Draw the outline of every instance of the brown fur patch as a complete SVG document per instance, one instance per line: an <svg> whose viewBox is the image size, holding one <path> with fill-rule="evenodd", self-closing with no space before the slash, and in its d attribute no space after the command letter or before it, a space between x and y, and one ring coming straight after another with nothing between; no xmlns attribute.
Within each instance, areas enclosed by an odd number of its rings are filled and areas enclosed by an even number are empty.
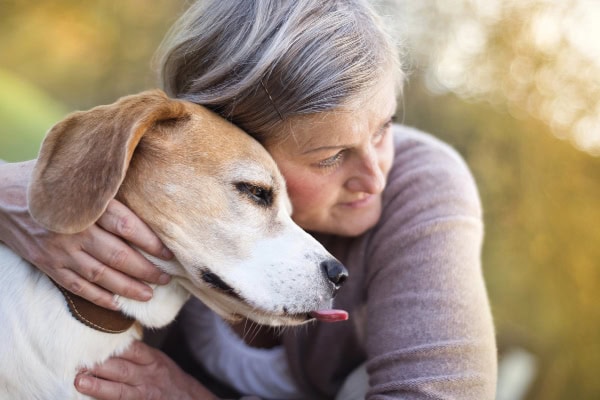
<svg viewBox="0 0 600 400"><path fill-rule="evenodd" d="M85 112L75 112L54 126L48 133L42 145L32 178L28 195L30 212L35 220L48 229L63 233L75 233L83 230L95 222L105 210L109 200L114 197L124 178L129 162L138 143L145 133L158 121L162 119L170 120L185 115L185 106L180 102L169 99L160 91L149 91L138 95L125 97L110 105L100 106Z"/></svg>

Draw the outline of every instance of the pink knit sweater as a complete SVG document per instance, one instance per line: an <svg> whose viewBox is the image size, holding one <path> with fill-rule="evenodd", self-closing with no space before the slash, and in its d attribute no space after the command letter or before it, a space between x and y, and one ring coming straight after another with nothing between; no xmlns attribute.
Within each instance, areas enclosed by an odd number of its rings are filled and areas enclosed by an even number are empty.
<svg viewBox="0 0 600 400"><path fill-rule="evenodd" d="M348 374L360 364L366 363L370 386L366 399L436 399L487 400L495 398L496 376L496 351L494 329L481 269L481 250L483 234L482 211L475 183L466 165L453 149L433 137L407 127L395 126L395 158L383 199L383 213L379 224L358 238L347 238L325 235L315 235L349 270L350 276L336 298L334 307L349 310L350 320L333 324L319 323L285 331L283 339L292 373L298 384L311 400L332 398ZM191 360L180 339L175 334L169 354L189 372L206 382L207 376L201 374L195 360Z"/></svg>
<svg viewBox="0 0 600 400"><path fill-rule="evenodd" d="M430 136L409 128L395 126L395 158L383 199L383 212L380 222L370 231L358 238L317 237L349 269L350 277L336 298L335 306L350 311L350 321L332 324L319 323L311 329L291 333L284 339L291 365L300 383L317 393L331 395L349 372L357 365L365 360L370 379L369 399L462 399L485 400L495 398L496 372L496 351L493 324L482 274L480 253L483 235L482 211L475 183L466 165L453 149Z"/></svg>

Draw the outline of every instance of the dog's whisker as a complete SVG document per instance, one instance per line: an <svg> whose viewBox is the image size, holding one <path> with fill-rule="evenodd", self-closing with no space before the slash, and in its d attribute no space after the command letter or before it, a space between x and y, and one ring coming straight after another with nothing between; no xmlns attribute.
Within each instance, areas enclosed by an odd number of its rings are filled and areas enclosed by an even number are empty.
<svg viewBox="0 0 600 400"><path fill-rule="evenodd" d="M254 323L252 320L246 319L245 318L244 323L242 329L242 339L247 342L251 341L252 340L257 336L254 332L253 334L254 327Z"/></svg>
<svg viewBox="0 0 600 400"><path fill-rule="evenodd" d="M252 342L256 339L259 334L261 330L260 324L256 323L252 323L251 325L254 325L254 332L252 333L252 337L250 338L250 342Z"/></svg>

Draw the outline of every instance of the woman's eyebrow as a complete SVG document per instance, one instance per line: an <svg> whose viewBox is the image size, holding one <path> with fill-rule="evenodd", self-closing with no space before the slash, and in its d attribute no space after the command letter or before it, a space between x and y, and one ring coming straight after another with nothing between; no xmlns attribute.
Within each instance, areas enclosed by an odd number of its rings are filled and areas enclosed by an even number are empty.
<svg viewBox="0 0 600 400"><path fill-rule="evenodd" d="M352 144L342 144L344 145L327 146L323 146L311 149L306 150L301 153L303 155L315 152L326 151L336 150L341 149L352 147Z"/></svg>
<svg viewBox="0 0 600 400"><path fill-rule="evenodd" d="M356 143L346 143L348 144L334 145L327 145L309 149L302 152L299 154L304 155L316 152L325 151L340 150L353 147ZM387 115L382 121L379 125L376 131L377 132L391 120L393 120L396 114L397 107L397 103L395 100L392 107L390 107L390 110Z"/></svg>

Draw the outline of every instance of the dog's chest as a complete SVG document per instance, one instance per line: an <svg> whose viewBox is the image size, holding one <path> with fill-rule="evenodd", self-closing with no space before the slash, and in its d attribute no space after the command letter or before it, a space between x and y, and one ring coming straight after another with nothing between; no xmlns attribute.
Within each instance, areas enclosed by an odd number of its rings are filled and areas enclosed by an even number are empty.
<svg viewBox="0 0 600 400"><path fill-rule="evenodd" d="M62 295L46 276L17 256L5 246L0 243L0 264L4 273L0 278L0 366L0 398L22 399L43 398L76 398L73 384L75 375L80 368L89 367L108 358L113 353L122 352L138 334L134 328L120 334L108 334L91 329L73 318L67 308L65 299ZM64 390L71 393L64 397ZM54 392L58 396L49 396Z"/></svg>

